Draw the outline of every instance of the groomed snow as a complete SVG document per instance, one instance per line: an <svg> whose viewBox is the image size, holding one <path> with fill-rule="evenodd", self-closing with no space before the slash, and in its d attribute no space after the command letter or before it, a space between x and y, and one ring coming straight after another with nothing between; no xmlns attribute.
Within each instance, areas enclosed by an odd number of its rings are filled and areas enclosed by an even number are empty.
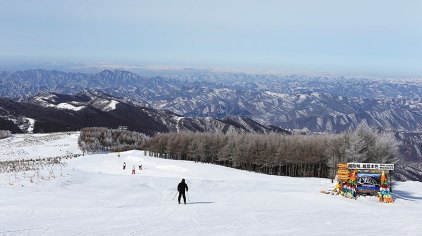
<svg viewBox="0 0 422 236"><path fill-rule="evenodd" d="M62 169L58 168L54 170L55 178L31 183L21 172L15 178L13 174L0 174L0 235L357 235L419 235L422 223L422 184L418 182L398 183L395 187L395 193L399 194L394 204L381 204L371 197L362 197L356 200L318 193L322 189L332 188L331 180L314 178L298 178L271 176L232 169L208 164L162 159L145 156L143 151L130 151L122 153L120 158L116 153L91 155L69 160L67 166ZM176 192L175 188L181 178L186 178L189 188L189 200L187 205L179 205L173 198ZM132 165L143 164L143 170L131 175ZM46 145L45 152L53 151L56 147ZM73 147L74 138L69 137L67 141ZM127 165L127 170L121 169L124 161ZM13 185L8 184L11 177Z"/></svg>

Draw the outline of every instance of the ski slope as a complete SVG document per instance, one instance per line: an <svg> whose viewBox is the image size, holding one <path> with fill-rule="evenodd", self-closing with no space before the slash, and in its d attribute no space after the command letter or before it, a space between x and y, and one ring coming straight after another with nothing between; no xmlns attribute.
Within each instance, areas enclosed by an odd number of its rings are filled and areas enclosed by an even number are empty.
<svg viewBox="0 0 422 236"><path fill-rule="evenodd" d="M117 153L90 155L68 160L66 166L53 168L53 175L30 182L31 173L0 173L0 235L357 235L420 235L422 228L422 184L418 182L410 182L398 183L395 187L395 193L399 194L394 204L381 204L373 197L361 197L356 200L318 193L322 189L332 188L331 180L314 178L298 178L271 176L207 164L163 159L145 156L143 151L122 152L119 158ZM189 200L187 205L179 205L175 199L176 187L181 178L185 178L189 187ZM76 138L71 135L50 141L45 141L45 149L43 154L54 153L59 146L49 144L56 142L75 146ZM136 165L136 175L131 175L132 165ZM137 168L139 164L143 164L143 170L139 172ZM121 169L124 161L127 165L126 170ZM39 150L32 155L40 155ZM29 149L25 149L30 156Z"/></svg>
<svg viewBox="0 0 422 236"><path fill-rule="evenodd" d="M79 132L68 132L66 133L33 134L16 134L9 138L4 139L0 139L0 161L23 160L42 158L57 157L83 153L78 149L77 139L78 141Z"/></svg>

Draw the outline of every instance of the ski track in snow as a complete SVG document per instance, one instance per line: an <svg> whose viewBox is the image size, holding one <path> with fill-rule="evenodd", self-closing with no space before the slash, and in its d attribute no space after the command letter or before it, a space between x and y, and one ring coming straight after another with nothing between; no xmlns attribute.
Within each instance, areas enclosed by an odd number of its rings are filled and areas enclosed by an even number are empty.
<svg viewBox="0 0 422 236"><path fill-rule="evenodd" d="M416 182L397 183L393 190L397 201L393 204L382 204L372 197L361 197L356 200L318 193L322 189L329 189L333 187L330 180L315 178L299 178L272 176L237 170L215 165L162 159L145 156L143 151L122 152L120 159L116 153L91 155L69 160L63 169L55 167L54 171L55 177L48 180L37 180L34 184L29 181L30 172L14 174L8 173L0 174L0 235L354 235L358 234L373 235L420 235L422 220L422 183ZM9 152L22 149L26 152L26 157L56 154L64 145L72 152L77 153L77 132L70 135L63 134L43 135L18 135L6 140L0 140L1 151L6 144ZM189 188L187 205L177 203L176 187L182 178L186 178ZM135 175L131 174L132 165L136 166L140 163L144 166L142 171L137 170ZM6 157L0 152L0 160L9 160L20 155ZM127 165L126 171L121 168L124 161ZM13 180L13 185L9 185L9 178ZM32 150L34 144L39 148Z"/></svg>

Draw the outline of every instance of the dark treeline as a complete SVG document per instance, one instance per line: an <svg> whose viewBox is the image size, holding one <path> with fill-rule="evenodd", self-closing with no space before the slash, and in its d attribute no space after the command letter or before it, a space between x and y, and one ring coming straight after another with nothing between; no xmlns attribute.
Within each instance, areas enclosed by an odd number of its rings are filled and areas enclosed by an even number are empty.
<svg viewBox="0 0 422 236"><path fill-rule="evenodd" d="M146 141L144 149L150 151L152 155L164 158L183 160L189 160L217 164L240 169L275 175L281 175L297 177L334 177L336 164L350 162L372 162L391 163L397 161L398 151L398 144L393 135L388 133L380 133L361 125L355 132L341 134L311 135L249 134L233 134L203 133L173 133L157 135Z"/></svg>
<svg viewBox="0 0 422 236"><path fill-rule="evenodd" d="M114 152L118 152L137 149L140 150L145 145L145 141L148 137L142 133L130 131L114 129L110 129L102 127L92 127L90 128L85 128L81 129L79 138L78 142L79 146L84 153L86 152L91 153L108 152L112 151Z"/></svg>

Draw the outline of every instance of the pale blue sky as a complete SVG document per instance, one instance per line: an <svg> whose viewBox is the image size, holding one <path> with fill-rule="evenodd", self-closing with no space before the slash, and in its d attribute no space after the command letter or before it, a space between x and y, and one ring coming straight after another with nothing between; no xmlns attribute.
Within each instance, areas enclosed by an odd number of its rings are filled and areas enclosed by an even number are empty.
<svg viewBox="0 0 422 236"><path fill-rule="evenodd" d="M153 0L149 1L137 0L71 0L22 0L18 1L0 0L0 60L7 63L60 61L89 63L104 62L127 64L168 65L234 68L257 68L299 72L324 72L362 74L407 75L422 76L422 0L356 0L352 1L334 0L280 0L276 1L218 0L179 0L167 1Z"/></svg>

